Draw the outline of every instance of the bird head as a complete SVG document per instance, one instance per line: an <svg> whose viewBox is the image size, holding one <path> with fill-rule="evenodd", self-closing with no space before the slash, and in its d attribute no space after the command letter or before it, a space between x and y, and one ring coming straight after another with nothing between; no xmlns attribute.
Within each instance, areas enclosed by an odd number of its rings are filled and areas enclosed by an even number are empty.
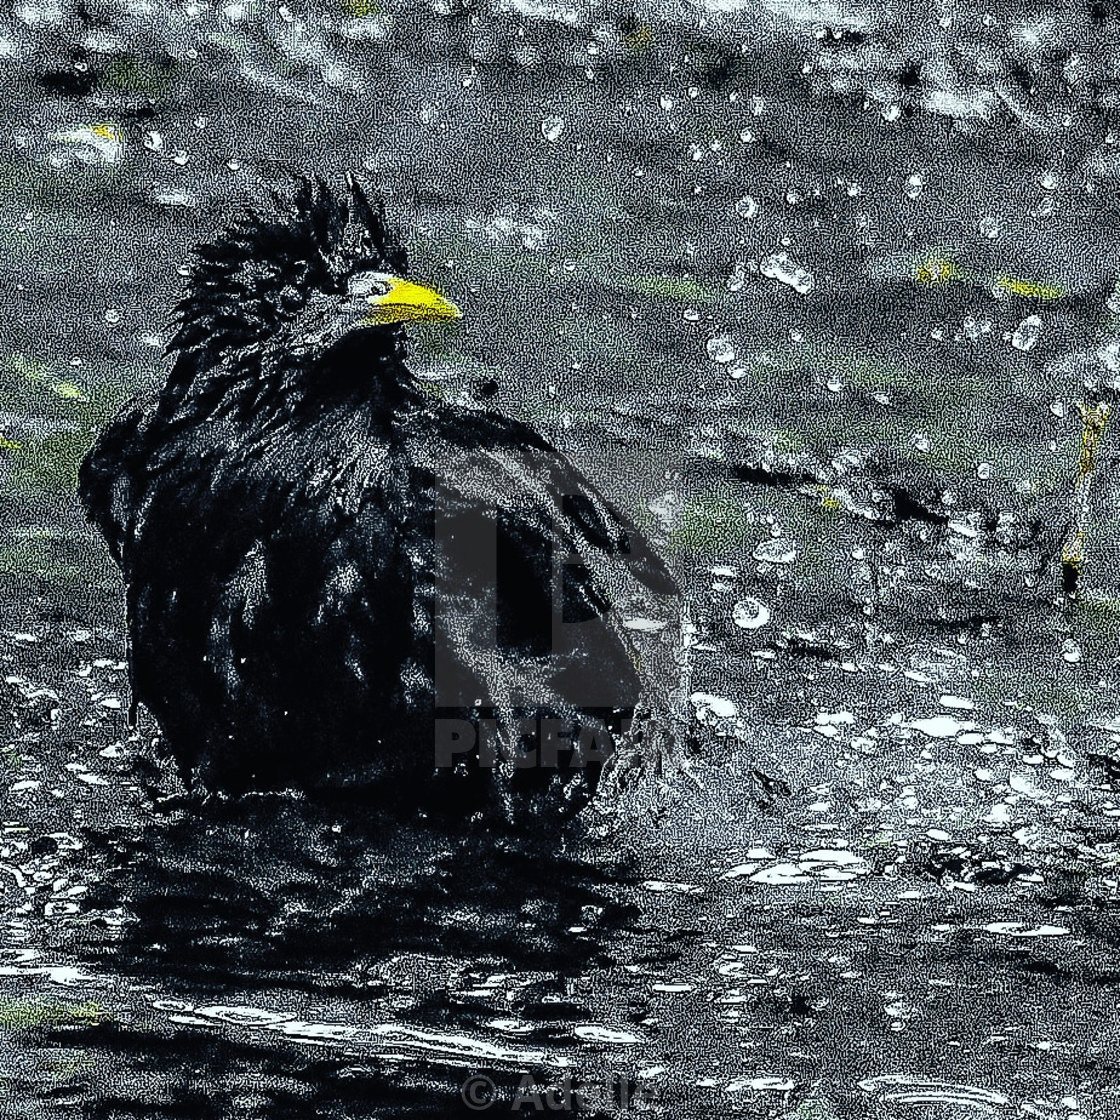
<svg viewBox="0 0 1120 1120"><path fill-rule="evenodd" d="M460 318L461 311L440 293L407 279L407 255L388 230L381 198L372 203L355 175L347 174L348 195L336 197L320 179L298 179L290 193L273 193L277 215L245 214L213 242L198 247L187 294L178 307L177 330L169 349L202 357L207 364L237 360L239 355L302 357L324 353L345 336L361 330L373 352L401 354L403 324Z"/></svg>

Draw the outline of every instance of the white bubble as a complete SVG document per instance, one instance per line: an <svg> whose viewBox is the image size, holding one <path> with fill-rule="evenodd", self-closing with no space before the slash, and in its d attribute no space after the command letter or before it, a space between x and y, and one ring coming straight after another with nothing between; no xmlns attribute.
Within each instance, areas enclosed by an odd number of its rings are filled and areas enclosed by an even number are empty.
<svg viewBox="0 0 1120 1120"><path fill-rule="evenodd" d="M1000 235L1001 229L999 221L993 216L985 216L979 223L978 228L981 235L989 239L995 239Z"/></svg>
<svg viewBox="0 0 1120 1120"><path fill-rule="evenodd" d="M735 207L736 214L741 218L745 220L751 220L759 213L759 204L753 197L746 195L741 198L736 202Z"/></svg>
<svg viewBox="0 0 1120 1120"><path fill-rule="evenodd" d="M551 143L557 142L563 133L565 128L565 121L559 116L555 115L551 115L541 120L540 130L545 139Z"/></svg>
<svg viewBox="0 0 1120 1120"><path fill-rule="evenodd" d="M769 539L760 543L753 551L752 555L755 560L773 564L789 564L794 562L797 557L796 545L788 539L778 537Z"/></svg>
<svg viewBox="0 0 1120 1120"><path fill-rule="evenodd" d="M736 352L731 340L725 336L717 336L708 340L706 344L706 351L710 360L719 364L728 364L734 361Z"/></svg>
<svg viewBox="0 0 1120 1120"><path fill-rule="evenodd" d="M778 251L767 256L760 264L760 272L767 277L788 285L801 294L806 294L812 290L814 283L814 278L811 272L798 264L785 251Z"/></svg>
<svg viewBox="0 0 1120 1120"><path fill-rule="evenodd" d="M735 625L743 629L752 630L763 628L771 619L770 609L760 601L754 598L747 598L735 603L732 613L732 619Z"/></svg>
<svg viewBox="0 0 1120 1120"><path fill-rule="evenodd" d="M1042 329L1042 319L1037 315L1030 315L1023 319L1018 325L1011 337L1011 345L1018 350L1027 352L1034 348L1040 338Z"/></svg>
<svg viewBox="0 0 1120 1120"><path fill-rule="evenodd" d="M738 713L737 707L732 700L710 693L696 692L689 696L696 713L696 718L701 722L707 724L720 720L733 719Z"/></svg>

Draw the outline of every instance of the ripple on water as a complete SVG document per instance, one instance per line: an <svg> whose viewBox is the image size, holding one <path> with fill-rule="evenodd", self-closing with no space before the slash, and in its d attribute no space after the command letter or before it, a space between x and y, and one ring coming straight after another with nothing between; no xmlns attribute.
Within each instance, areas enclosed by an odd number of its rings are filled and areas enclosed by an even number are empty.
<svg viewBox="0 0 1120 1120"><path fill-rule="evenodd" d="M931 1105L964 1107L982 1114L996 1115L1011 1105L1010 1099L1001 1093L979 1087L925 1079L904 1075L887 1075L863 1080L857 1083L860 1089L877 1099L895 1104L916 1105Z"/></svg>
<svg viewBox="0 0 1120 1120"><path fill-rule="evenodd" d="M784 861L766 863L758 862L743 863L731 868L720 877L725 880L746 879L750 882L772 886L786 886L815 882L844 882L868 875L871 869L867 861L853 852L843 849L818 849L802 854L796 862Z"/></svg>
<svg viewBox="0 0 1120 1120"><path fill-rule="evenodd" d="M1068 927L1045 924L1033 926L1021 921L991 922L983 927L986 932L994 934L1017 938L1028 938L1061 937L1070 935L1072 931Z"/></svg>

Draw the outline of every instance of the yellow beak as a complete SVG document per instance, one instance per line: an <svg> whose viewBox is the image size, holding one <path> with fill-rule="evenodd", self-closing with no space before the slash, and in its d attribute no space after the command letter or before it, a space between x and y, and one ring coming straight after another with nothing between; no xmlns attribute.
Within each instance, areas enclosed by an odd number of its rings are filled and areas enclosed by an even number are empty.
<svg viewBox="0 0 1120 1120"><path fill-rule="evenodd" d="M388 277L385 282L389 285L388 292L367 295L368 310L364 314L364 321L371 325L377 325L457 319L462 317L462 313L457 306L434 290L398 277Z"/></svg>

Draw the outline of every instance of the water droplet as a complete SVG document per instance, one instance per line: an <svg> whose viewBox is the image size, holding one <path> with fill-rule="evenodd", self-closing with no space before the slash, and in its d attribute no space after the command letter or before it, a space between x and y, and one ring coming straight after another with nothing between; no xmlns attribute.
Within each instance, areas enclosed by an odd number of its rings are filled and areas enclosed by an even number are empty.
<svg viewBox="0 0 1120 1120"><path fill-rule="evenodd" d="M1066 414L1065 403L1058 399L1053 399L1049 406L1049 410L1056 418L1064 418Z"/></svg>
<svg viewBox="0 0 1120 1120"><path fill-rule="evenodd" d="M111 324L118 324L121 319L121 313L118 309L110 308L105 311L104 316L106 323Z"/></svg>
<svg viewBox="0 0 1120 1120"><path fill-rule="evenodd" d="M1046 170L1040 175L1039 180L1040 185L1046 190L1053 190L1057 187L1058 181L1057 177L1053 170Z"/></svg>
<svg viewBox="0 0 1120 1120"><path fill-rule="evenodd" d="M537 225L530 224L523 227L520 240L523 247L530 250L535 250L540 248L545 242L548 236L547 231Z"/></svg>
<svg viewBox="0 0 1120 1120"><path fill-rule="evenodd" d="M771 619L771 611L766 605L754 598L747 598L735 603L732 613L732 618L735 625L743 629L750 630L758 629L766 625Z"/></svg>
<svg viewBox="0 0 1120 1120"><path fill-rule="evenodd" d="M828 391L836 393L842 391L844 384L842 378L837 375L833 374L828 379L826 383L826 387Z"/></svg>
<svg viewBox="0 0 1120 1120"><path fill-rule="evenodd" d="M699 311L694 308L688 307L682 313L682 317L685 321L694 323L699 322L701 317Z"/></svg>
<svg viewBox="0 0 1120 1120"><path fill-rule="evenodd" d="M188 163L190 158L189 153L182 149L178 149L173 155L172 159L175 164L179 166L184 166Z"/></svg>
<svg viewBox="0 0 1120 1120"><path fill-rule="evenodd" d="M708 340L706 344L706 351L710 360L719 364L728 364L734 361L736 352L731 340L725 336L717 336Z"/></svg>
<svg viewBox="0 0 1120 1120"><path fill-rule="evenodd" d="M910 437L909 442L909 446L920 453L929 453L931 446L931 442L927 433L919 431L915 431Z"/></svg>
<svg viewBox="0 0 1120 1120"><path fill-rule="evenodd" d="M1027 352L1034 348L1041 336L1042 320L1038 315L1030 315L1023 319L1018 325L1011 337L1011 345L1018 350Z"/></svg>
<svg viewBox="0 0 1120 1120"><path fill-rule="evenodd" d="M967 315L962 322L962 334L970 341L978 341L982 336L991 332L993 324L991 319L978 319L972 315Z"/></svg>
<svg viewBox="0 0 1120 1120"><path fill-rule="evenodd" d="M767 277L788 285L801 294L806 294L812 290L814 283L814 278L811 272L799 265L785 251L778 251L767 256L760 264L760 272Z"/></svg>
<svg viewBox="0 0 1120 1120"><path fill-rule="evenodd" d="M546 117L541 121L540 130L545 139L551 143L557 142L560 138L565 128L565 121L559 116L555 115L551 115Z"/></svg>
<svg viewBox="0 0 1120 1120"><path fill-rule="evenodd" d="M989 239L994 239L998 237L1001 231L1001 227L999 222L994 216L988 215L983 218L978 225L978 229L981 235Z"/></svg>
<svg viewBox="0 0 1120 1120"><path fill-rule="evenodd" d="M975 701L970 698L961 697L951 694L941 694L939 698L940 705L948 708L962 710L975 710L977 706Z"/></svg>
<svg viewBox="0 0 1120 1120"><path fill-rule="evenodd" d="M905 193L909 199L916 200L921 196L924 186L924 178L919 174L916 173L909 176L906 181Z"/></svg>
<svg viewBox="0 0 1120 1120"><path fill-rule="evenodd" d="M969 726L950 716L944 715L940 715L932 717L915 719L901 725L908 729L916 730L930 738L948 738L953 737Z"/></svg>
<svg viewBox="0 0 1120 1120"><path fill-rule="evenodd" d="M794 562L797 557L796 545L790 539L778 537L769 539L760 543L752 553L753 559L763 562L774 564L789 564Z"/></svg>
<svg viewBox="0 0 1120 1120"><path fill-rule="evenodd" d="M735 210L738 216L746 221L752 219L759 213L759 203L752 197L748 195L739 199L735 205Z"/></svg>
<svg viewBox="0 0 1120 1120"><path fill-rule="evenodd" d="M1050 196L1044 196L1038 203L1031 212L1033 217L1042 218L1049 218L1054 214L1056 207L1054 198Z"/></svg>
<svg viewBox="0 0 1120 1120"><path fill-rule="evenodd" d="M1082 659L1082 651L1078 642L1072 638L1067 638L1063 640L1061 647L1061 655L1064 661L1072 664L1079 663Z"/></svg>
<svg viewBox="0 0 1120 1120"><path fill-rule="evenodd" d="M675 100L667 94L661 94L659 98L659 104L661 109L666 112L670 112L675 106Z"/></svg>
<svg viewBox="0 0 1120 1120"><path fill-rule="evenodd" d="M146 149L156 152L162 150L164 143L163 137L157 131L148 131L144 137L143 144Z"/></svg>
<svg viewBox="0 0 1120 1120"><path fill-rule="evenodd" d="M1109 295L1106 299L1106 307L1112 314L1120 314L1120 281L1119 279L1112 289Z"/></svg>
<svg viewBox="0 0 1120 1120"><path fill-rule="evenodd" d="M717 721L732 719L738 714L737 706L730 700L711 693L697 692L690 695L690 700L695 710L696 718L702 723L709 724Z"/></svg>
<svg viewBox="0 0 1120 1120"><path fill-rule="evenodd" d="M977 464L976 471L977 477L982 480L989 480L992 475L992 465L988 462L982 462Z"/></svg>

